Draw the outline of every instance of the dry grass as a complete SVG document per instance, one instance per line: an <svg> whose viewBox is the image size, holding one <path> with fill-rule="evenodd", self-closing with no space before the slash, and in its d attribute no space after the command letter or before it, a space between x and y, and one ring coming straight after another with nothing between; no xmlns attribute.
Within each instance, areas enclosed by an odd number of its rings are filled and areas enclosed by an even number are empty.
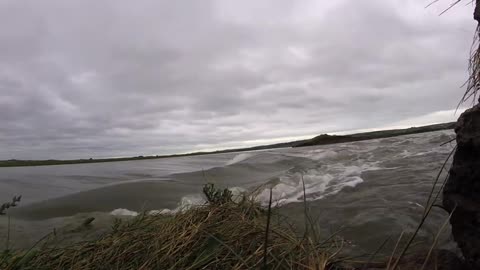
<svg viewBox="0 0 480 270"><path fill-rule="evenodd" d="M466 90L459 104L459 106L463 103L465 103L470 100L472 100L472 107L477 103L478 94L480 89L480 26L477 25L477 27L474 33L473 41L472 43L468 65L469 78L465 84ZM477 1L457 0L453 2L449 9L461 3L471 4L476 5ZM476 6L474 14L474 19L480 22L480 8Z"/></svg>
<svg viewBox="0 0 480 270"><path fill-rule="evenodd" d="M477 25L476 31L475 31L472 45L470 54L469 65L468 64L469 78L466 84L466 92L462 98L461 103L468 101L469 99L473 97L473 106L477 101L477 99L480 86L480 26ZM474 19L480 23L480 7L476 5L474 13ZM471 1L467 3L474 3ZM475 2L478 4L478 1Z"/></svg>
<svg viewBox="0 0 480 270"><path fill-rule="evenodd" d="M80 243L65 247L44 247L16 254L0 260L0 269L205 269L330 269L343 242L335 238L322 242L317 242L309 237L297 237L297 232L286 224L282 224L282 218L274 213L269 212L252 201L245 200L239 203L230 202L207 205L186 211L173 216L151 215L142 215L128 222L115 224L111 233L95 241ZM270 215L268 235L266 240L267 219Z"/></svg>
<svg viewBox="0 0 480 270"><path fill-rule="evenodd" d="M472 106L476 104L480 85L480 36L479 27L478 25L475 32L471 50L468 68L469 76L468 80L465 85L466 89L465 93L462 98L459 105L466 102L471 99L472 101Z"/></svg>
<svg viewBox="0 0 480 270"><path fill-rule="evenodd" d="M476 30L475 30L468 63L468 67L469 77L463 86L466 88L465 92L460 101L458 107L464 103L471 101L473 106L478 102L477 98L479 97L480 85L480 26L477 26ZM475 6L478 0L451 0L447 8L442 11L439 15L443 15L456 6L462 4ZM477 21L480 20L480 9L475 9L474 17ZM427 8L441 1L439 0L433 0L425 7Z"/></svg>

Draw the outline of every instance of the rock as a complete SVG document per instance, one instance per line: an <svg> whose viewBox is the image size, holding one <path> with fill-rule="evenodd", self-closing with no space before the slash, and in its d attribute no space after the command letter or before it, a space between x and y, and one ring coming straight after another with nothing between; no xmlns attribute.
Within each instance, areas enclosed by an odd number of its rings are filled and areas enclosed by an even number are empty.
<svg viewBox="0 0 480 270"><path fill-rule="evenodd" d="M453 213L450 222L452 226L452 233L454 238L462 252L468 265L473 269L480 269L480 105L478 105L466 111L460 116L455 129L457 136L457 147L452 166L450 170L450 175L445 186L443 194L443 205L448 212Z"/></svg>

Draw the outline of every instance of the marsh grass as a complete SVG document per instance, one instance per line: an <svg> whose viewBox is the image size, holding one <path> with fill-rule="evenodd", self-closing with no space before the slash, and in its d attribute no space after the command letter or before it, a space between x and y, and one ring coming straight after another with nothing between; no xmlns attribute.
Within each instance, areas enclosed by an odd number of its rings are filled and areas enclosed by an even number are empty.
<svg viewBox="0 0 480 270"><path fill-rule="evenodd" d="M332 265L340 259L338 253L344 242L336 236L324 241L316 241L309 236L298 237L299 233L289 226L282 224L284 219L278 217L271 205L267 210L253 200L246 198L239 202L234 202L225 190L216 190L210 185L203 190L217 194L209 204L190 209L172 216L143 214L127 222L116 221L111 232L96 240L78 243L64 247L46 245L23 252L5 254L0 261L0 269L211 269L333 269Z"/></svg>
<svg viewBox="0 0 480 270"><path fill-rule="evenodd" d="M270 196L268 207L262 206L251 197L247 196L235 202L229 189L217 189L211 184L206 184L203 190L205 196L208 200L208 204L192 208L174 215L151 215L144 213L130 220L124 221L117 219L112 225L110 232L95 240L60 246L56 244L54 232L45 236L27 251L6 251L0 254L0 269L123 269L303 269L326 270L375 269L404 269L398 265L405 254L395 255L401 246L409 248L411 243L402 243L403 232L390 258L386 257L376 258L377 254L390 239L386 239L376 252L364 258L349 258L341 254L346 243L337 233L320 236L318 220L311 219L306 199L304 203L305 227L298 229L291 225L290 220L279 213ZM433 191L429 200L431 206L435 197ZM438 235L428 254L430 256L437 240ZM439 232L444 229L444 224Z"/></svg>
<svg viewBox="0 0 480 270"><path fill-rule="evenodd" d="M480 88L480 25L477 25L474 35L470 51L470 54L468 62L468 68L469 76L467 80L461 88L465 87L465 92L460 101L457 107L457 109L463 104L471 100L473 106L478 103L479 94ZM449 5L438 15L443 15L449 11L453 8L460 4L470 5L475 6L478 1L472 0L450 0ZM474 12L474 19L480 23L480 9L477 7ZM425 7L427 8L441 1L439 0L433 0Z"/></svg>

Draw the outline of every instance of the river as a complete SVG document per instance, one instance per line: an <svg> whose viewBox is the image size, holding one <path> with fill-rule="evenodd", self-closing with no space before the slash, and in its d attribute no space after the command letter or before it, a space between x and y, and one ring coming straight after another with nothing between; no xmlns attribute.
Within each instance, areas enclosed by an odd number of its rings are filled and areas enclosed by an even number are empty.
<svg viewBox="0 0 480 270"><path fill-rule="evenodd" d="M373 250L390 236L393 244L402 231L410 232L415 229L422 214L429 192L442 164L454 147L453 143L442 144L454 138L453 130L428 133L349 143L299 148L293 148L148 160L87 164L28 167L0 168L0 202L7 201L15 195L22 195L20 206L11 211L11 234L12 244L17 247L29 246L54 228L73 228L84 219L91 216L96 218L94 225L98 232L105 232L113 217L132 216L141 211L175 212L193 205L205 203L201 193L203 184L211 182L220 187L228 187L235 193L256 191L256 199L264 204L268 204L269 188L272 188L274 205L296 222L303 222L304 182L310 215L314 216L325 235L341 229L340 234L360 250L367 252ZM428 244L448 216L442 209L435 208L418 238ZM0 220L0 244L4 240L7 229L7 219L4 215ZM448 227L440 244L447 248L453 248Z"/></svg>

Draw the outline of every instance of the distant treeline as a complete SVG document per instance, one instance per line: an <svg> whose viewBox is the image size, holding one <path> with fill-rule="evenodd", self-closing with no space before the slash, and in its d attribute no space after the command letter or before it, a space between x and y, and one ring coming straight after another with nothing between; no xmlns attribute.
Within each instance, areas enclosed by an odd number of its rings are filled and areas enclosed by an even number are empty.
<svg viewBox="0 0 480 270"><path fill-rule="evenodd" d="M216 151L206 152L198 152L183 154L166 155L144 156L129 157L119 158L92 158L86 159L64 160L51 159L47 160L16 160L18 159L2 160L0 162L0 167L9 167L32 166L62 165L69 164L97 163L139 160L159 159L177 157L194 156L201 155L214 154L227 153L258 150L280 148L292 147L299 143L307 141L305 140L292 142L282 143L245 148L229 149Z"/></svg>

